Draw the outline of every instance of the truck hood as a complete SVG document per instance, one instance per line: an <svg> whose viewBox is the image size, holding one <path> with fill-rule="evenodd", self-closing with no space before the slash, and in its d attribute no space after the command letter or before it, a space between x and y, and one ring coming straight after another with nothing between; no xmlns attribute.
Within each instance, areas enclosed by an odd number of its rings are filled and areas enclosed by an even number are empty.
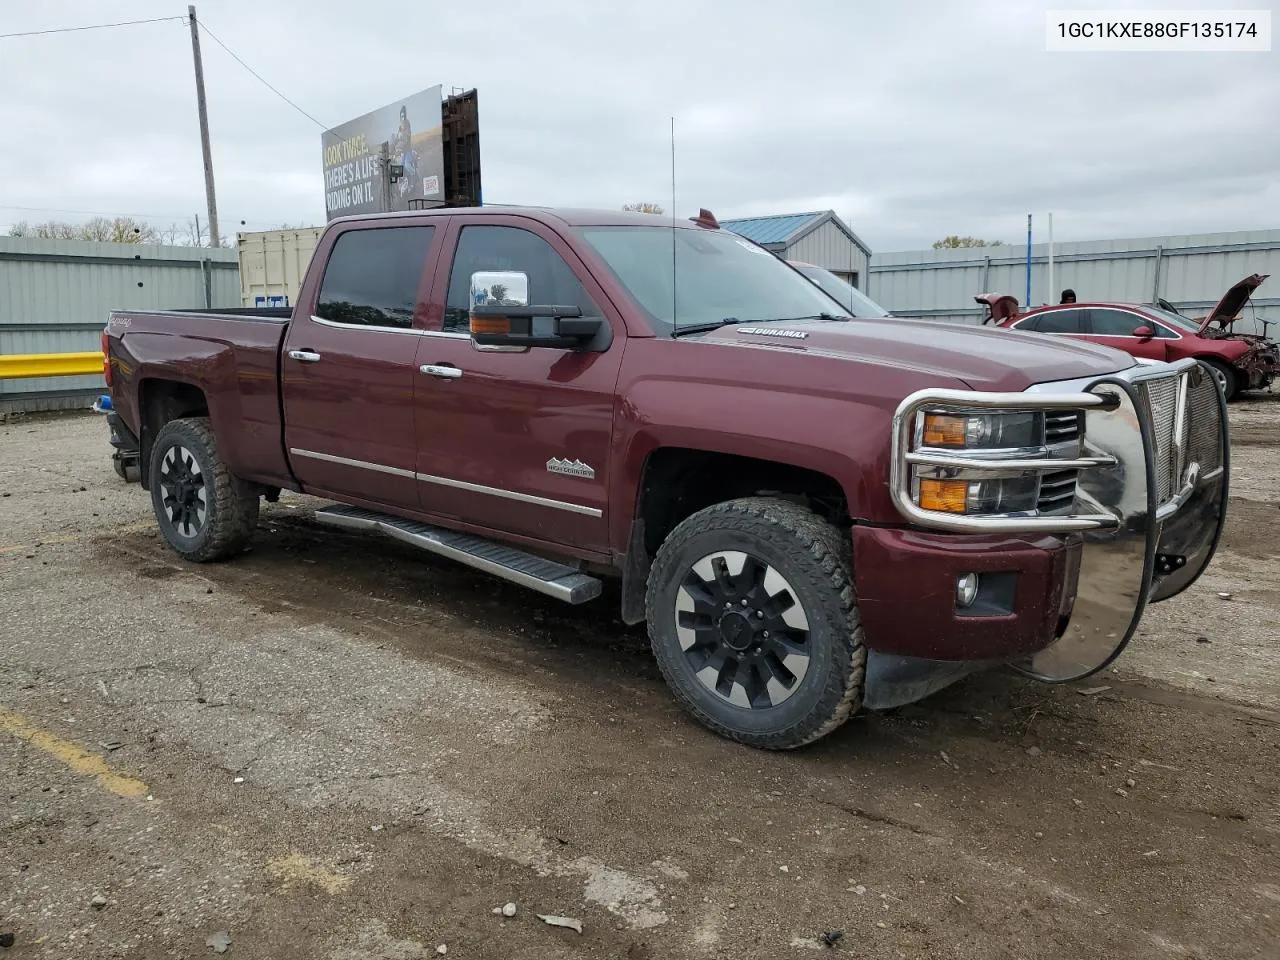
<svg viewBox="0 0 1280 960"><path fill-rule="evenodd" d="M1212 325L1216 323L1224 329L1230 326L1250 299L1253 293L1269 275L1254 274L1246 277L1229 288L1215 307L1201 322L1200 332L1204 333Z"/></svg>
<svg viewBox="0 0 1280 960"><path fill-rule="evenodd" d="M1049 337L999 328L982 328L967 325L888 318L799 323L775 322L726 326L706 335L714 342L813 354L887 366L926 375L960 380L972 389L988 391L1021 391L1036 383L1108 374L1134 365L1129 354L1088 342Z"/></svg>

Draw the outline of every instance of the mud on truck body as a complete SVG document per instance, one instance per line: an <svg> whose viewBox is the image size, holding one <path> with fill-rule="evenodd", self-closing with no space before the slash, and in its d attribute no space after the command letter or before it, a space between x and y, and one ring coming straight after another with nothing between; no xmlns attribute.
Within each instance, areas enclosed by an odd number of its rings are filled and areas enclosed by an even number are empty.
<svg viewBox="0 0 1280 960"><path fill-rule="evenodd" d="M918 700L975 670L1005 665L1051 683L1083 677L1106 666L1128 643L1146 606L1184 590L1210 562L1224 518L1228 475L1225 404L1210 372L1197 362L1143 364L1107 347L1010 331L855 316L791 267L703 215L678 225L644 215L488 207L333 220L318 246L293 312L113 313L104 336L118 440L137 455L162 533L177 554L198 562L232 558L251 538L261 500L290 489L338 502L314 513L319 523L383 533L574 604L598 598L603 577L619 580L623 621L646 623L654 654L677 699L711 730L759 748L793 748L823 737L859 709L883 709Z"/></svg>

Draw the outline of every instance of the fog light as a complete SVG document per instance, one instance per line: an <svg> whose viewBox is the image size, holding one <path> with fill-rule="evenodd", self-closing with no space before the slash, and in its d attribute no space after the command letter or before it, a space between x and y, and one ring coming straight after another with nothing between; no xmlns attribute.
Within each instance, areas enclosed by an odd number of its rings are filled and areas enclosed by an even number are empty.
<svg viewBox="0 0 1280 960"><path fill-rule="evenodd" d="M968 608L976 599L979 588L979 575L972 572L959 575L956 582L956 596L957 606L961 608Z"/></svg>

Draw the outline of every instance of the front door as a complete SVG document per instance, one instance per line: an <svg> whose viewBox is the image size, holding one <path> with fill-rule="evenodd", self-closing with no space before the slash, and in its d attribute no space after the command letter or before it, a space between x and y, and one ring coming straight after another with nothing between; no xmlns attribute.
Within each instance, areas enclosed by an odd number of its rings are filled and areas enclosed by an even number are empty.
<svg viewBox="0 0 1280 960"><path fill-rule="evenodd" d="M336 235L321 281L302 291L281 360L286 446L294 474L308 493L358 499L410 510L418 508L413 394L419 382L415 360L425 318L433 243L442 241L444 229L424 224L391 227L355 225ZM326 250L317 250L316 263L322 263Z"/></svg>
<svg viewBox="0 0 1280 960"><path fill-rule="evenodd" d="M1169 332L1148 318L1129 311L1112 308L1093 307L1086 310L1088 339L1094 342L1122 350L1136 357L1164 361L1168 359ZM1154 335L1149 338L1140 338L1134 335L1134 330L1144 326L1150 328Z"/></svg>
<svg viewBox="0 0 1280 960"><path fill-rule="evenodd" d="M563 239L547 226L516 216L454 217L448 245L455 249L449 270L442 331L422 336L418 354L417 432L419 493L423 511L507 534L599 552L607 550L607 486L615 388L626 338L621 318ZM520 350L476 348L469 336L472 273L491 271L525 273L528 305L578 305L584 316L603 316L611 324L612 340L601 353L537 347Z"/></svg>

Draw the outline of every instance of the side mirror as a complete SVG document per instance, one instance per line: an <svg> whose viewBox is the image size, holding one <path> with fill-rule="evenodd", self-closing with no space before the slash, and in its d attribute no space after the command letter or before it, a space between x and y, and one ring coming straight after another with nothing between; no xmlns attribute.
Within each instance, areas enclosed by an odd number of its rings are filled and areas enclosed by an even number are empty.
<svg viewBox="0 0 1280 960"><path fill-rule="evenodd" d="M528 305L528 281L526 273L511 271L486 271L472 273L469 321L472 340L476 347L522 349L533 347L565 349L581 349L594 340L604 326L603 317L582 317L581 308L575 305Z"/></svg>
<svg viewBox="0 0 1280 960"><path fill-rule="evenodd" d="M605 320L599 317L582 317L580 307L571 305L519 306L484 305L473 307L470 316L470 329L473 342L481 346L545 347L564 349L578 349L586 346L601 330Z"/></svg>
<svg viewBox="0 0 1280 960"><path fill-rule="evenodd" d="M1132 335L1142 340L1148 340L1154 337L1155 333L1154 329L1150 326L1146 325L1141 325L1134 330Z"/></svg>

